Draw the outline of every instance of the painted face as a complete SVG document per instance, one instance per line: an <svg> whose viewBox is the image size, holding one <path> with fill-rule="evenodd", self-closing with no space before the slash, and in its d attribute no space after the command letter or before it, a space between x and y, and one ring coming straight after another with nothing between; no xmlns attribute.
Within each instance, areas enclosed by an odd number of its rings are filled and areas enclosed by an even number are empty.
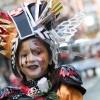
<svg viewBox="0 0 100 100"><path fill-rule="evenodd" d="M26 75L26 79L29 80L37 78L47 73L47 68L50 61L49 59L49 55L45 45L38 39L36 38L31 38L27 40L26 40L23 42L22 43L21 48L20 46L19 59L20 70Z"/></svg>

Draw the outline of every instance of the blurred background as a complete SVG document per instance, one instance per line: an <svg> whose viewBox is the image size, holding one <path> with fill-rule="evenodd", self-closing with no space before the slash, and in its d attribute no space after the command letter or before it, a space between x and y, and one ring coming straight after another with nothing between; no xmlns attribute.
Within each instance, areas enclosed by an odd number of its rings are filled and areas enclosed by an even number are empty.
<svg viewBox="0 0 100 100"><path fill-rule="evenodd" d="M60 47L61 51L61 56L63 60L63 64L72 64L79 72L82 78L83 82L83 86L87 89L87 93L84 96L84 100L100 100L100 78L100 9L100 0L61 0L61 2L64 8L60 15L55 24L55 26L59 23L63 21L67 20L73 17L74 17L75 14L84 9L87 9L85 13L86 16L84 22L80 25L76 34L71 39L71 41L75 41L73 42L75 43L68 46L66 44ZM13 74L11 70L11 68L10 59L8 59L2 55L0 55L0 88L2 88L8 85L18 85L20 79L16 78ZM0 11L7 11L12 9L16 7L18 7L18 5L23 3L24 1L30 3L34 1L35 0L0 0ZM71 55L67 54L64 52L68 50L74 52L78 52L83 55L81 56L76 56L72 54Z"/></svg>

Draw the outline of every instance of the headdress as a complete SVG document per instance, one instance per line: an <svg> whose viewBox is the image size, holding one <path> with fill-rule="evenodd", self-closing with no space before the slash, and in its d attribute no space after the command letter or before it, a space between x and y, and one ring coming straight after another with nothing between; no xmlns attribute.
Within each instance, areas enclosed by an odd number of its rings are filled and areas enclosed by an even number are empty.
<svg viewBox="0 0 100 100"><path fill-rule="evenodd" d="M52 58L55 64L57 64L56 59L56 54L58 54L54 52L59 52L59 45L65 42L67 43L72 36L74 36L75 32L77 32L77 28L82 22L85 16L83 12L85 11L82 11L77 14L71 19L67 21L65 21L60 24L55 28L53 26L55 22L55 21L63 7L62 6L59 0L46 0L42 1L38 0L34 3L28 4L24 2L24 4L8 12L8 14L3 13L3 12L1 13L0 24L0 31L1 29L0 36L0 44L1 48L0 53L4 54L6 57L11 58L12 69L13 69L15 75L17 76L19 75L17 69L17 68L15 65L15 54L18 44L18 39L20 39L22 40L31 36L35 36L40 38L49 44L52 52L53 57Z"/></svg>

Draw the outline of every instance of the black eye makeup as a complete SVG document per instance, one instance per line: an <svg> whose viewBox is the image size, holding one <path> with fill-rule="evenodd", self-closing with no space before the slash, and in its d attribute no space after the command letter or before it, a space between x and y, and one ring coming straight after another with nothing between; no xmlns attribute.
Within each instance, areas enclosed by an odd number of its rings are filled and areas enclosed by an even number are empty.
<svg viewBox="0 0 100 100"><path fill-rule="evenodd" d="M22 59L24 58L25 60L25 64L27 64L28 63L27 58L27 54L21 54L21 66L23 67Z"/></svg>

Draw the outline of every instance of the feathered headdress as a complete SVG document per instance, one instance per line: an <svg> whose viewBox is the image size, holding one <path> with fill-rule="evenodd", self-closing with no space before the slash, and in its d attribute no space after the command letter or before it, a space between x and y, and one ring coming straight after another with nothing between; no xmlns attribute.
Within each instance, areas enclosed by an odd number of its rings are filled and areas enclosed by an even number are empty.
<svg viewBox="0 0 100 100"><path fill-rule="evenodd" d="M11 50L12 47L12 43L13 45L12 41L17 35L17 31L15 26L11 19L6 13L2 12L0 12L0 53L9 58L11 58L12 48Z"/></svg>
<svg viewBox="0 0 100 100"><path fill-rule="evenodd" d="M56 54L58 54L54 52L59 52L59 45L65 42L67 43L72 36L74 36L75 32L77 31L77 27L81 24L85 16L83 12L85 11L80 12L77 14L71 19L67 21L65 21L60 24L54 29L53 24L54 26L55 21L63 7L62 6L59 0L47 0L43 1L37 0L36 3L34 3L28 4L24 2L24 4L8 12L8 15L1 13L0 24L0 30L1 30L0 34L1 40L0 44L1 48L1 52L0 53L4 54L7 57L11 58L12 69L13 69L15 75L17 76L19 75L17 69L15 65L15 54L18 44L18 38L22 40L26 38L31 36L35 36L40 38L49 44L52 51L53 58L52 56L52 58L55 64L57 64L56 59ZM12 49L12 53L11 51Z"/></svg>

